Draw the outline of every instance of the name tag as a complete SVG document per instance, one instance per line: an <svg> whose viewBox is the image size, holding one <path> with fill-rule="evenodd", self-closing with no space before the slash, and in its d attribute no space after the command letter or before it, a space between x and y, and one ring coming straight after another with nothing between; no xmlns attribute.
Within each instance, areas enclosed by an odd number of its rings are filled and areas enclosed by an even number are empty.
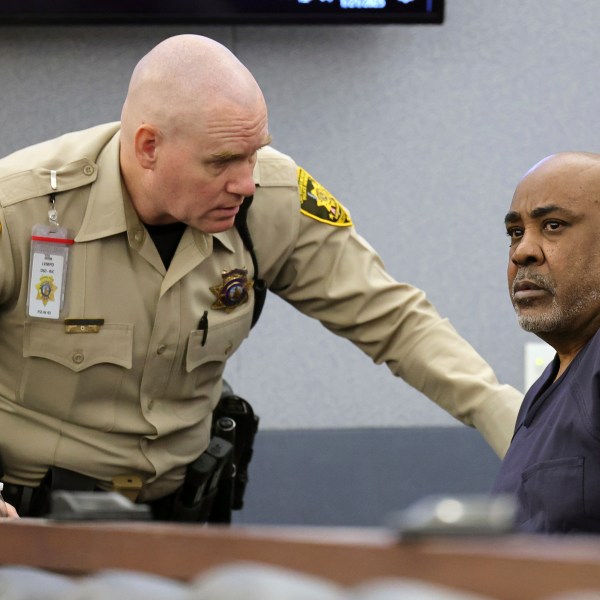
<svg viewBox="0 0 600 600"><path fill-rule="evenodd" d="M40 225L36 225L33 229L31 240L31 249L29 287L27 307L27 314L31 317L50 319L59 319L64 305L65 290L69 249L73 242L65 228Z"/></svg>

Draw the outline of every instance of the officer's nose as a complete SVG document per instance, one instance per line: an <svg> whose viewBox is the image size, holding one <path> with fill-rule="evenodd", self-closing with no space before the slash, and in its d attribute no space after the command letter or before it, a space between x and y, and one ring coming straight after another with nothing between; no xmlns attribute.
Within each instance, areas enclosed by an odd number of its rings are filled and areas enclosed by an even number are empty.
<svg viewBox="0 0 600 600"><path fill-rule="evenodd" d="M246 165L240 165L226 187L228 193L244 197L251 196L255 193L255 185L253 175L253 165L248 164Z"/></svg>

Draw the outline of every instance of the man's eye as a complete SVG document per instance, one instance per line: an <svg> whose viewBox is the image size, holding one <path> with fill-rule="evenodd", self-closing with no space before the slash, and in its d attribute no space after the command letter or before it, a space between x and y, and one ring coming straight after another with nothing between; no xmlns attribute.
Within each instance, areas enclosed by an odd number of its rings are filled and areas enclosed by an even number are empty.
<svg viewBox="0 0 600 600"><path fill-rule="evenodd" d="M523 232L522 228L518 227L512 227L507 229L507 234L511 241L512 242L521 238L523 234Z"/></svg>
<svg viewBox="0 0 600 600"><path fill-rule="evenodd" d="M548 221L544 224L544 228L548 230L555 231L561 228L564 224L559 221Z"/></svg>

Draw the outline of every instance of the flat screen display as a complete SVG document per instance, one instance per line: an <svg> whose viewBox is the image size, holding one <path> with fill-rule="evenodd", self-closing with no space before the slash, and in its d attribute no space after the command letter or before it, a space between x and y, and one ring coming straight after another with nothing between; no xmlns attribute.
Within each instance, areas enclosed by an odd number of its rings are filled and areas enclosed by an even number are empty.
<svg viewBox="0 0 600 600"><path fill-rule="evenodd" d="M174 23L237 24L361 24L439 24L443 22L444 0L0 0L0 24L63 24Z"/></svg>

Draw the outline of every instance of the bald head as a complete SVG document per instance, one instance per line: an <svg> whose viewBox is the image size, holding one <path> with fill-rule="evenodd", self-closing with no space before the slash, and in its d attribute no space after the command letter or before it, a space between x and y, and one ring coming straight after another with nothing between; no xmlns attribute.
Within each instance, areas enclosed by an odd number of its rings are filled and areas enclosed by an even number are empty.
<svg viewBox="0 0 600 600"><path fill-rule="evenodd" d="M517 187L517 191L524 186L533 187L542 186L546 188L554 188L556 193L568 197L572 197L585 195L589 199L599 201L600 197L600 154L584 152L561 152L549 156L536 163L525 175Z"/></svg>
<svg viewBox="0 0 600 600"><path fill-rule="evenodd" d="M204 115L209 111L227 104L242 107L265 104L262 93L255 79L245 66L226 48L214 40L196 35L180 35L166 39L142 58L134 70L121 116L123 138L131 140L137 128L143 123L150 123L164 130L179 130L186 131L201 125Z"/></svg>
<svg viewBox="0 0 600 600"><path fill-rule="evenodd" d="M138 64L133 72L122 114L120 146L120 162L122 178L137 214L144 223L154 225L181 222L206 233L218 233L231 227L244 197L254 195L254 169L260 148L270 143L267 109L259 86L247 68L224 46L207 38L194 35L180 35L165 40L148 53Z"/></svg>

